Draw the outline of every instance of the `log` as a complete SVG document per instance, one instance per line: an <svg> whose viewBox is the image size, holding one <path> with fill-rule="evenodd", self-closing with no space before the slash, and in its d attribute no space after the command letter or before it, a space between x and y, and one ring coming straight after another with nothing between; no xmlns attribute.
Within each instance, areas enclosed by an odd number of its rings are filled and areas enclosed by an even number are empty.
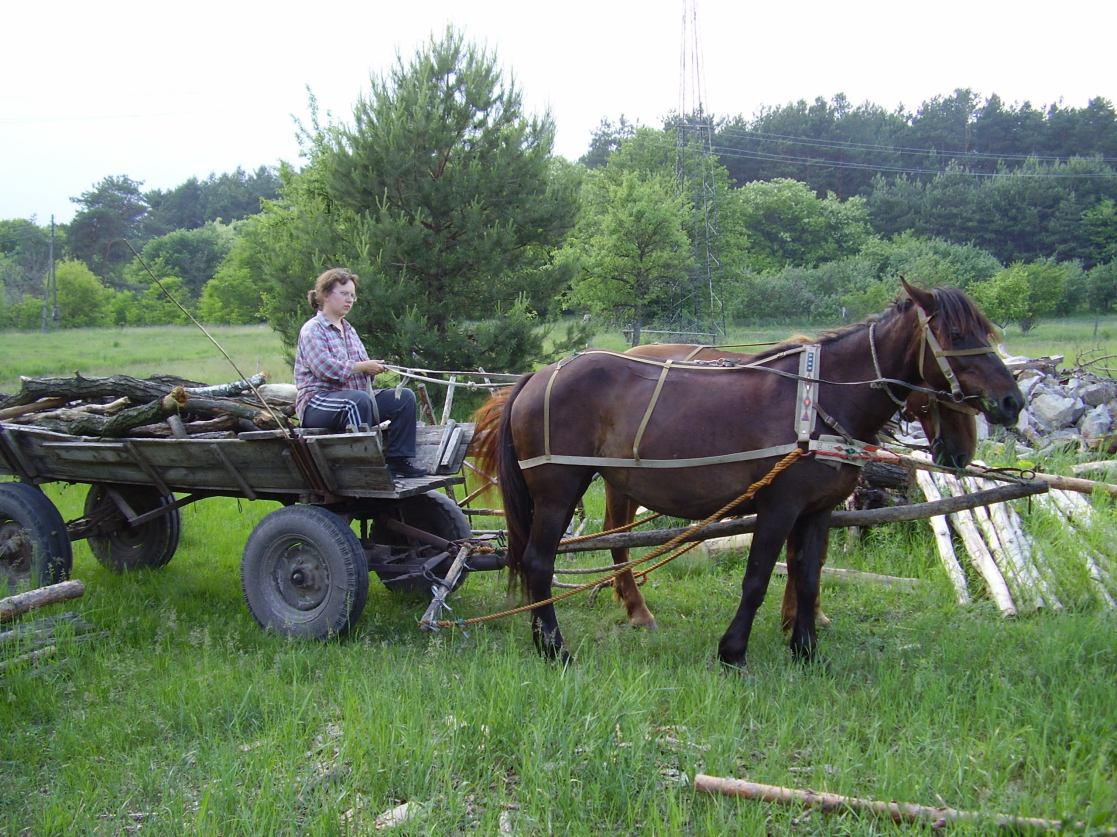
<svg viewBox="0 0 1117 837"><path fill-rule="evenodd" d="M1074 475L1077 476L1094 471L1101 471L1110 474L1117 474L1117 461L1111 460L1100 460L1072 465L1071 470Z"/></svg>
<svg viewBox="0 0 1117 837"><path fill-rule="evenodd" d="M1006 583L989 550L977 529L970 509L961 509L950 514L950 519L961 538L972 563L984 579L991 596L1004 617L1012 617L1018 613ZM949 493L956 497L966 496L965 488L956 480L944 474L931 474L941 492L945 494Z"/></svg>
<svg viewBox="0 0 1117 837"><path fill-rule="evenodd" d="M188 436L195 437L204 434L227 431L234 431L239 425L235 416L224 415L211 419L182 423ZM129 430L129 436L144 438L172 438L174 434L173 429L166 422L139 426Z"/></svg>
<svg viewBox="0 0 1117 837"><path fill-rule="evenodd" d="M1018 560L1019 554L1013 550L1015 545L1010 530L997 528L987 507L976 507L970 511L995 563L1007 582L1011 582L1013 587L1010 591L1017 602L1029 601L1037 608L1042 608L1044 601L1023 566ZM978 490L974 478L964 478L960 481L964 491L971 492Z"/></svg>
<svg viewBox="0 0 1117 837"><path fill-rule="evenodd" d="M195 415L202 414L210 416L228 415L247 420L259 429L272 429L277 427L277 423L271 412L258 406L234 399L224 398L210 398L202 396L197 396L186 393L185 398L184 411ZM272 408L278 410L283 408Z"/></svg>
<svg viewBox="0 0 1117 837"><path fill-rule="evenodd" d="M886 815L897 823L926 821L934 828L940 828L951 822L968 821L994 824L1001 828L1053 830L1068 828L1083 830L1087 827L1085 823L966 811L947 807L935 807L903 802L887 802L823 792L762 784L739 779L696 774L694 781L694 790L714 794L728 795L748 799L818 808L828 812L846 810L863 811ZM1117 829L1109 829L1100 833L1117 834Z"/></svg>
<svg viewBox="0 0 1117 837"><path fill-rule="evenodd" d="M71 580L26 591L0 600L0 623L11 621L25 613L44 606L81 597L84 593L84 584L79 580Z"/></svg>
<svg viewBox="0 0 1117 837"><path fill-rule="evenodd" d="M1009 561L1019 582L1025 587L1026 593L1034 599L1034 605L1037 609L1047 607L1043 595L1044 584L1033 562L1031 545L1024 535L1023 522L1010 504L998 504L987 508L993 525L997 530ZM978 491L992 484L987 480L974 479L973 482Z"/></svg>
<svg viewBox="0 0 1117 837"><path fill-rule="evenodd" d="M112 415L122 411L131 403L128 398L123 397L106 404L90 403L33 413L16 418L13 423L41 426L45 426L49 423L66 423L83 422L89 415L104 416ZM36 404L44 403L41 401Z"/></svg>
<svg viewBox="0 0 1117 837"><path fill-rule="evenodd" d="M1052 487L1084 494L1091 494L1098 489L1113 497L1117 497L1117 485L1080 478L1041 473L1035 473L1034 478L1048 483Z"/></svg>
<svg viewBox="0 0 1117 837"><path fill-rule="evenodd" d="M0 409L0 421L10 420L23 416L53 409L63 406L67 403L67 399L59 397L46 398L27 404Z"/></svg>
<svg viewBox="0 0 1117 837"><path fill-rule="evenodd" d="M120 437L126 435L131 428L157 421L161 421L170 415L180 411L185 400L185 393L180 387L170 394L163 396L158 400L136 407L123 410L110 417L88 413L79 413L70 421L56 421L52 419L37 419L34 425L51 431L78 436L111 437Z"/></svg>
<svg viewBox="0 0 1117 837"><path fill-rule="evenodd" d="M945 515L936 515L929 518L939 554L948 578L955 590L957 600L959 604L968 604L972 601L964 572L955 554L948 524ZM916 471L916 480L929 502L941 501L942 496L928 472Z"/></svg>
<svg viewBox="0 0 1117 837"><path fill-rule="evenodd" d="M18 403L27 404L44 397L62 397L69 401L84 401L108 398L128 397L135 403L144 403L163 398L171 388L165 383L137 379L130 376L114 376L102 378L87 378L77 374L72 378L21 378L21 390L15 397Z"/></svg>
<svg viewBox="0 0 1117 837"><path fill-rule="evenodd" d="M830 528L873 525L918 520L976 506L1002 502L1049 491L1048 483L1036 481L1023 481L1010 483L972 495L946 498L940 501L861 511L836 511L831 515ZM605 535L575 543L560 545L557 551L561 553L606 550L615 547L636 548L663 544L687 532L693 527L676 527L662 529ZM733 520L717 522L687 536L684 541L706 540L710 538L756 531L756 515L748 515Z"/></svg>
<svg viewBox="0 0 1117 837"><path fill-rule="evenodd" d="M223 384L207 386L185 387L188 395L196 395L200 397L223 397L234 396L251 391L253 387L259 387L265 384L267 379L267 374L262 372L249 377L249 378Z"/></svg>

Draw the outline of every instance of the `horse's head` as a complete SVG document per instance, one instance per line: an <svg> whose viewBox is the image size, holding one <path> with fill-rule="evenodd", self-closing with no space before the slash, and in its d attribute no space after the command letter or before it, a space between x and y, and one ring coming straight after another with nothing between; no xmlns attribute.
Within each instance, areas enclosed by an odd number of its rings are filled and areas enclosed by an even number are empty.
<svg viewBox="0 0 1117 837"><path fill-rule="evenodd" d="M968 466L975 452L977 439L976 410L965 405L942 400L925 392L913 391L906 400L903 412L907 418L919 421L929 442L934 463L946 467L959 469Z"/></svg>
<svg viewBox="0 0 1117 837"><path fill-rule="evenodd" d="M963 292L954 288L939 288L927 291L914 287L901 277L902 284L910 299L913 311L920 325L919 369L921 377L933 386L951 392L955 401L970 403L982 411L991 423L1008 425L1014 424L1025 402L1013 376L999 357L992 343L998 330Z"/></svg>

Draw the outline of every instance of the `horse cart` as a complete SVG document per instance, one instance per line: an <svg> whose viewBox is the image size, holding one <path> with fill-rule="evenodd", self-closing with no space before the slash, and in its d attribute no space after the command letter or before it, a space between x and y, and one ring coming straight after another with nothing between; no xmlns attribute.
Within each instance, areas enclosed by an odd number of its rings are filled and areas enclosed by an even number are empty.
<svg viewBox="0 0 1117 837"><path fill-rule="evenodd" d="M361 427L354 432L334 433L311 430L246 432L233 438L111 439L70 436L34 427L0 423L0 473L17 476L20 482L0 482L0 587L39 586L67 578L72 564L71 541L86 539L97 561L115 571L165 566L180 543L181 507L215 495L277 501L283 506L264 517L247 538L241 565L242 586L249 610L262 627L297 637L323 638L344 633L359 619L366 602L371 571L391 590L433 594L439 599L464 580L466 570L501 569L504 556L491 550L463 561L462 543L473 535L467 518L452 497L438 490L463 482L460 472L474 428L470 423L419 426L416 459L431 475L395 480L384 463L380 430ZM89 484L82 517L67 522L38 485L56 481Z"/></svg>

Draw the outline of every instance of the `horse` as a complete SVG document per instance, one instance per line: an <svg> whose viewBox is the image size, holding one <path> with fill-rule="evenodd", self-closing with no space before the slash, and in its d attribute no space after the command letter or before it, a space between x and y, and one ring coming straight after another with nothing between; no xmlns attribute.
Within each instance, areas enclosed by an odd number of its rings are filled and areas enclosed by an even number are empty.
<svg viewBox="0 0 1117 837"><path fill-rule="evenodd" d="M919 421L928 440L935 464L957 469L964 468L973 457L977 443L976 410L964 405L941 401L932 394L919 390L909 393L900 410L906 419ZM747 363L753 360L755 355L729 351L718 346L666 343L633 346L625 355L662 360ZM655 628L656 622L631 572L626 570L614 579L614 592L625 608L629 624L641 628ZM603 530L630 525L636 517L638 504L606 483ZM781 608L781 626L785 632L791 630L797 610L795 591L796 557L789 552L785 558L788 572ZM625 565L629 559L628 547L613 547L610 552L615 565ZM820 599L815 599L816 624L829 625L829 618L821 611ZM812 338L797 335L781 342L808 344Z"/></svg>
<svg viewBox="0 0 1117 837"><path fill-rule="evenodd" d="M895 411L896 392L905 395L923 381L957 401L974 403L991 423L1012 424L1025 403L1016 382L988 341L997 330L964 293L952 288L921 290L900 279L905 293L884 313L818 338L819 354L808 353L800 343L772 347L744 366L710 367L657 362L608 352L583 352L520 378L505 403L496 440L497 470L506 514L510 584L519 582L531 605L531 633L540 654L565 661L571 659L550 600L555 551L577 504L596 472L617 492L650 509L675 517L703 519L714 513L757 513L757 524L746 565L738 610L718 643L717 658L726 666L744 667L752 624L767 588L776 558L785 541L796 558L795 591L797 610L789 644L794 657L810 661L818 656L814 606L832 510L855 486L857 469L826 445L824 426L838 433L839 447L871 440ZM770 482L749 499L738 503L741 489L764 478ZM821 371L813 378L802 358Z"/></svg>
<svg viewBox="0 0 1117 837"><path fill-rule="evenodd" d="M976 410L965 405L943 400L928 392L914 390L909 393L900 411L907 421L920 421L935 464L956 469L964 468L972 459L977 443ZM470 449L478 470L495 483L496 435L511 386L499 390L478 409L473 417L476 431ZM688 344L649 344L626 350L627 355L665 360L750 362L756 355L732 352L720 347ZM624 605L629 625L638 628L656 628L656 622L631 571L625 570L615 577L613 584L615 597ZM636 516L638 505L606 483L603 530L631 525ZM796 612L794 555L787 556L788 574L781 607L781 626L786 632L792 628ZM625 565L629 559L628 547L613 547L611 553L615 565ZM816 622L824 627L829 621L816 599ZM809 343L811 338L796 335L782 342Z"/></svg>

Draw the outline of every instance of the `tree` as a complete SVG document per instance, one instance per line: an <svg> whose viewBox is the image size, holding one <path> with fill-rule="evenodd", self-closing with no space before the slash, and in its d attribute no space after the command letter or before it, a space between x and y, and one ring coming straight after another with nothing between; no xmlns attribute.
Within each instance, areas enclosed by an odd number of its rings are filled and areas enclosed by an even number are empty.
<svg viewBox="0 0 1117 837"><path fill-rule="evenodd" d="M42 295L44 288L44 279L49 270L50 230L40 227L30 219L0 220L0 300L15 302L27 294ZM61 253L61 241L57 241L57 248Z"/></svg>
<svg viewBox="0 0 1117 837"><path fill-rule="evenodd" d="M239 269L234 263L227 261L213 278L205 284L198 305L199 318L206 322L214 323L243 324L258 322L264 317L261 312L263 305L260 284L246 271Z"/></svg>
<svg viewBox="0 0 1117 837"><path fill-rule="evenodd" d="M616 126L608 118L603 118L592 134L589 147L584 155L577 161L588 169L598 168L605 165L608 161L610 156L621 147L624 142L634 136L638 126L628 122L622 113Z"/></svg>
<svg viewBox="0 0 1117 837"><path fill-rule="evenodd" d="M229 227L221 224L211 223L196 229L179 229L148 241L141 252L142 260L161 278L165 276L177 276L183 280L183 286L188 294L195 299L200 295L203 287L214 276L230 249L234 234ZM129 264L124 273L124 277L132 287L146 287L150 282L150 277L137 259Z"/></svg>
<svg viewBox="0 0 1117 837"><path fill-rule="evenodd" d="M428 44L406 65L401 57L389 75L373 80L371 92L355 104L352 126L319 126L312 107L313 126L302 133L308 164L299 175L287 171L281 200L265 205L265 220L247 233L257 276L273 280L266 303L269 317L290 346L306 313L305 293L315 274L327 266L345 264L362 277L360 306L349 316L374 353L412 363L466 367L509 362L509 368L523 368L544 353L535 313L538 302L556 297L568 280L551 256L573 221L576 193L571 181L572 167L552 160L554 127L550 116L526 118L518 88L503 82L494 58L449 29L442 39Z"/></svg>
<svg viewBox="0 0 1117 837"><path fill-rule="evenodd" d="M109 325L110 320L110 308L113 292L105 287L102 283L84 263L76 260L67 260L56 264L55 273L58 289L58 300L61 326L65 328L72 328Z"/></svg>
<svg viewBox="0 0 1117 837"><path fill-rule="evenodd" d="M571 252L581 266L569 296L571 302L631 323L631 345L639 345L647 314L671 295L675 288L687 280L687 271L691 264L690 243L685 231L691 209L677 192L673 178L628 171L615 180L598 175L598 190L572 236Z"/></svg>
<svg viewBox="0 0 1117 837"><path fill-rule="evenodd" d="M1024 333L1028 332L1040 318L1054 311L1062 298L1067 280L1066 268L1049 259L1031 263L1017 262L1004 269L988 280L972 287L972 295L991 319L1003 328L1010 322L1016 322Z"/></svg>
<svg viewBox="0 0 1117 837"><path fill-rule="evenodd" d="M773 181L760 181L746 184L737 191L743 228L748 231L747 262L752 269L759 272L779 270L787 266L809 267L856 253L870 236L868 213L863 200L856 197L842 203L831 193L824 199L818 199L805 183L781 179Z"/></svg>
<svg viewBox="0 0 1117 837"><path fill-rule="evenodd" d="M1097 265L1087 271L1087 299L1089 310L1098 315L1110 313L1117 308L1117 260Z"/></svg>
<svg viewBox="0 0 1117 837"><path fill-rule="evenodd" d="M104 179L91 190L71 200L81 207L75 215L68 229L69 248L73 256L81 260L98 276L110 284L118 283L125 265L133 257L125 242L129 240L139 241L142 235L144 218L148 210L148 205L140 190L141 183L122 175Z"/></svg>
<svg viewBox="0 0 1117 837"><path fill-rule="evenodd" d="M1082 214L1081 223L1090 246L1089 263L1096 264L1117 261L1117 204L1109 198L1096 204Z"/></svg>

